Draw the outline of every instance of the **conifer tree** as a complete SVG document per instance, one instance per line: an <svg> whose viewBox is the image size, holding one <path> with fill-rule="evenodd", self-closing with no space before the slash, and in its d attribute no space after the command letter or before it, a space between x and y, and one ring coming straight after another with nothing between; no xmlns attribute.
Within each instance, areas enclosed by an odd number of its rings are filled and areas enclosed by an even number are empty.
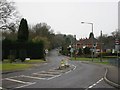
<svg viewBox="0 0 120 90"><path fill-rule="evenodd" d="M23 18L22 18L19 26L18 33L18 41L20 41L24 42L28 40L29 33L28 28L27 20Z"/></svg>

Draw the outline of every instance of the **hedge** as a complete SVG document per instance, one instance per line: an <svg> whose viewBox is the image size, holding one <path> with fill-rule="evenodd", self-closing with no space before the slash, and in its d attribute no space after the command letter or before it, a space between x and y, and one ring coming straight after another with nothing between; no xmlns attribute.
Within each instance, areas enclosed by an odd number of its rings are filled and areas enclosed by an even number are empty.
<svg viewBox="0 0 120 90"><path fill-rule="evenodd" d="M13 41L5 39L5 40L2 41L2 59L7 59L8 57L12 55L13 56L14 55L16 59L19 58L21 59L24 58L28 57L34 59L39 59L44 58L44 43L41 41L40 41L36 43L31 41L27 42L23 42Z"/></svg>

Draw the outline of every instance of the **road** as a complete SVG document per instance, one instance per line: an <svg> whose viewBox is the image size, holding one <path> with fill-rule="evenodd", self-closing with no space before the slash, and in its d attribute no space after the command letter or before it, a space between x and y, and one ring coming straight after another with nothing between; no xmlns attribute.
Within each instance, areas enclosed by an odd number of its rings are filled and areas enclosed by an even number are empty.
<svg viewBox="0 0 120 90"><path fill-rule="evenodd" d="M2 81L3 85L2 88L10 89L19 88L83 88L86 90L90 88L114 88L106 83L103 79L103 77L105 73L105 69L102 65L92 64L84 63L80 61L69 61L70 66L71 64L70 68L68 68L64 70L56 70L56 68L60 65L60 61L65 58L67 58L66 56L58 55L57 51L56 50L52 50L54 51L51 51L49 56L47 57L48 63L41 64L36 67L32 68L31 68L27 70L16 72L5 74L2 75Z"/></svg>

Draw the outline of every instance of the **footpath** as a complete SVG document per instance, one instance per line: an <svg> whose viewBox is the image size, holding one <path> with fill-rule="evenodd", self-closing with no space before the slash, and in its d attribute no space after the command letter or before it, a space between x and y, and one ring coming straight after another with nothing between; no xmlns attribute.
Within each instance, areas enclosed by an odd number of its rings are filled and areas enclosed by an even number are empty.
<svg viewBox="0 0 120 90"><path fill-rule="evenodd" d="M115 87L120 89L120 77L119 79L120 71L120 67L109 65L107 66L106 67L106 72L104 78L105 81L111 85Z"/></svg>
<svg viewBox="0 0 120 90"><path fill-rule="evenodd" d="M84 63L88 63L100 65L104 66L104 67L106 70L104 75L104 79L108 84L112 85L112 86L117 88L120 89L120 77L119 79L120 71L120 67L112 65L106 65L94 63L87 61L81 61Z"/></svg>

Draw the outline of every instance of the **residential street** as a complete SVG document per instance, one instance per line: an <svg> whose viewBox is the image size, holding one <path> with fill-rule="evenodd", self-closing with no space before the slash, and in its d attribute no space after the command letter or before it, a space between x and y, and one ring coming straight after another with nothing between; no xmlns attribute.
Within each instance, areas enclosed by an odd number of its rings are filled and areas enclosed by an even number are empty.
<svg viewBox="0 0 120 90"><path fill-rule="evenodd" d="M105 73L105 68L101 65L93 64L89 64L78 61L69 61L70 67L63 70L55 70L59 67L61 59L67 58L66 56L58 55L57 51L55 50L54 50L50 52L50 53L47 57L47 59L48 63L41 64L36 67L32 68L31 68L27 70L16 72L9 73L1 75L3 76L2 78L3 88L7 89L22 88L85 88L85 90L89 89L90 88L114 88L106 83L103 79L103 77Z"/></svg>

